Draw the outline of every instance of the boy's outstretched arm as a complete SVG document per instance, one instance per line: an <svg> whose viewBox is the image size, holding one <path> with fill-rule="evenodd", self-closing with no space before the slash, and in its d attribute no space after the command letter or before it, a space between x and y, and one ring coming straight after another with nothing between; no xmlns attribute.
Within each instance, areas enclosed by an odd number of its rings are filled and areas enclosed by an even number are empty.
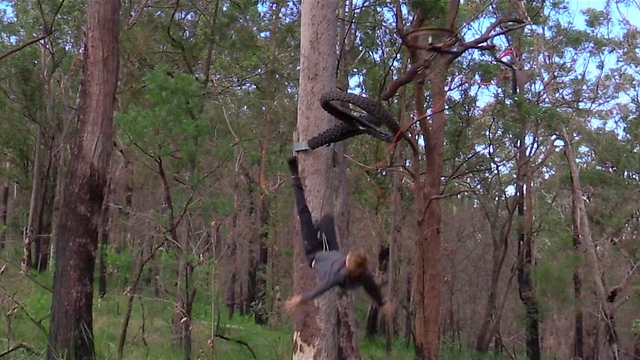
<svg viewBox="0 0 640 360"><path fill-rule="evenodd" d="M385 304L379 288L371 274L368 271L362 276L361 283L364 289L371 298L381 307Z"/></svg>
<svg viewBox="0 0 640 360"><path fill-rule="evenodd" d="M291 314L301 305L303 305L305 302L302 297L301 295L295 295L290 298L286 301L285 308L288 313Z"/></svg>
<svg viewBox="0 0 640 360"><path fill-rule="evenodd" d="M385 315L390 316L395 312L395 306L392 302L384 301L379 288L372 276L368 271L363 276L361 282L363 287L370 297L377 303L381 310Z"/></svg>
<svg viewBox="0 0 640 360"><path fill-rule="evenodd" d="M293 313L297 307L320 296L338 284L339 280L340 279L334 278L326 281L320 284L315 288L300 295L296 295L291 297L285 304L287 312Z"/></svg>

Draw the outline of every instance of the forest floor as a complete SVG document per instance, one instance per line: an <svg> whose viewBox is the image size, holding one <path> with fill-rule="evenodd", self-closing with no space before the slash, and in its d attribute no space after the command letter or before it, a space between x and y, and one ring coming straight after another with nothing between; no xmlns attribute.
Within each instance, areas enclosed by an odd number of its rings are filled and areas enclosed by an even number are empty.
<svg viewBox="0 0 640 360"><path fill-rule="evenodd" d="M234 316L231 320L223 309L222 315L214 317L217 324L217 334L223 337L215 337L211 347L212 320L211 312L219 312L211 304L210 297L200 294L196 298L193 310L193 359L257 360L278 360L291 358L291 327L286 316L283 320L284 325L278 328L256 325L250 316ZM13 270L2 275L0 282L0 310L3 315L0 319L0 354L19 343L25 343L29 349L19 349L1 358L10 360L43 359L46 347L49 311L51 306L51 292L52 275L48 274L20 276ZM161 360L184 359L182 351L171 339L171 315L174 307L169 295L162 300L143 293L135 299L122 359L148 359ZM117 349L127 306L127 294L110 291L105 298L99 300L96 295L94 306L94 333L98 359L117 359ZM363 360L401 359L414 359L413 349L402 339L395 342L391 355L385 354L385 339L381 336L374 339L360 338L360 349ZM459 349L453 352L443 350L442 360L478 360L503 359L491 355L483 356ZM357 311L357 316L364 316L363 311Z"/></svg>

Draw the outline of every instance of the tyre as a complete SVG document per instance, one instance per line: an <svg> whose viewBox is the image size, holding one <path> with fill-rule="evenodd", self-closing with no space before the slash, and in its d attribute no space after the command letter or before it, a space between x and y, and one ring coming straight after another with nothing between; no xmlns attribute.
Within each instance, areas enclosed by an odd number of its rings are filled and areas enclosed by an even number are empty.
<svg viewBox="0 0 640 360"><path fill-rule="evenodd" d="M336 90L323 93L320 99L322 108L331 115L344 122L361 128L367 133L373 136L386 141L385 138L393 138L401 130L399 125L392 115L383 105L380 101L358 95ZM350 110L341 107L333 102L340 102L347 103L359 109L359 112L364 113L360 116L353 116ZM382 125L392 132L391 134L383 129Z"/></svg>
<svg viewBox="0 0 640 360"><path fill-rule="evenodd" d="M345 140L352 137L363 133L362 129L346 124L348 123L338 123L338 124L326 130L308 140L307 144L311 150L318 148L322 146L341 141Z"/></svg>

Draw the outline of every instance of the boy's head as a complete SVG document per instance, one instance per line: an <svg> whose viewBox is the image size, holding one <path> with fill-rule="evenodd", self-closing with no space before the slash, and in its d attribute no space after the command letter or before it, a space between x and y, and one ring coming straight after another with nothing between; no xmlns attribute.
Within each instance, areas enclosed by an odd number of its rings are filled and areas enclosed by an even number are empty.
<svg viewBox="0 0 640 360"><path fill-rule="evenodd" d="M366 271L368 262L367 257L362 249L357 248L350 251L347 255L345 264L348 273L351 278L356 277L362 274Z"/></svg>

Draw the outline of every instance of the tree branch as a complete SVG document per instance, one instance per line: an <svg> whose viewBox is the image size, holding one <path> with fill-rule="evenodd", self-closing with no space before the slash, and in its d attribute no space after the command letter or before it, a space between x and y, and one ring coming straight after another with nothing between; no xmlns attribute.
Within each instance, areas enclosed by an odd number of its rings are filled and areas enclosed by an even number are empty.
<svg viewBox="0 0 640 360"><path fill-rule="evenodd" d="M125 30L129 30L133 28L137 22L138 19L142 12L149 2L149 0L143 0L136 8L132 16L128 22Z"/></svg>
<svg viewBox="0 0 640 360"><path fill-rule="evenodd" d="M400 39L403 39L405 34L404 29L404 25L402 21L402 7L399 0L395 0L395 19L396 33Z"/></svg>
<svg viewBox="0 0 640 360"><path fill-rule="evenodd" d="M1 60L27 47L48 37L53 33L51 32L47 32L37 37L30 40L25 43L8 50L0 54L0 60Z"/></svg>
<svg viewBox="0 0 640 360"><path fill-rule="evenodd" d="M613 303L615 300L618 294L624 290L627 286L629 281L629 279L634 273L637 268L640 264L640 262L639 262L635 264L634 264L625 277L619 284L609 289L607 296L607 301L611 303Z"/></svg>
<svg viewBox="0 0 640 360"><path fill-rule="evenodd" d="M33 348L33 347L24 343L19 343L0 353L0 358L6 356L15 351L20 349L24 349L33 355L38 354Z"/></svg>
<svg viewBox="0 0 640 360"><path fill-rule="evenodd" d="M486 42L491 39L506 33L523 27L529 23L519 18L503 18L501 17L496 20L486 29L484 33L475 39L471 41L464 43L461 50L463 52L469 49L478 47L481 44ZM511 28L505 29L500 32L496 34L491 34L495 29L505 23L515 23L521 25Z"/></svg>
<svg viewBox="0 0 640 360"><path fill-rule="evenodd" d="M257 357L255 353L251 347L246 341L233 339L220 334L216 334L215 337L225 340L237 343L242 345L246 347L251 353L254 359L257 359Z"/></svg>

